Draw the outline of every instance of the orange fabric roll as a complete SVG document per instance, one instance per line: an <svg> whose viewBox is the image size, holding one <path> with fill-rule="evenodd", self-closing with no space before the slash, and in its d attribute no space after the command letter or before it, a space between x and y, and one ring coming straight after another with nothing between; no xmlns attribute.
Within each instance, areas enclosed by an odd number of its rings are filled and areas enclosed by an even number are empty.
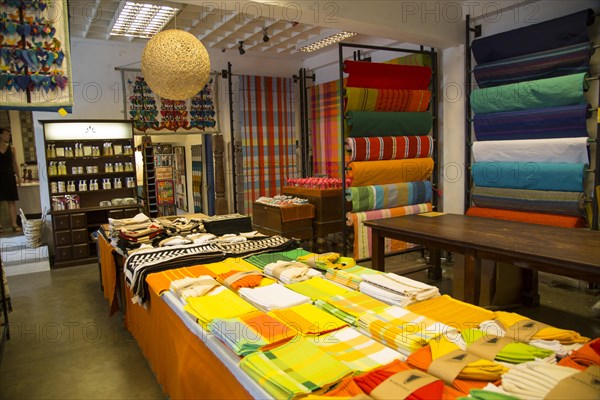
<svg viewBox="0 0 600 400"><path fill-rule="evenodd" d="M352 187L362 186L381 185L406 182L423 181L428 179L433 171L434 163L432 158L418 158L416 159L384 160L375 161L351 162L348 166L349 170L347 175L351 182Z"/></svg>
<svg viewBox="0 0 600 400"><path fill-rule="evenodd" d="M592 365L600 365L600 354L595 349L600 349L600 338L599 338L587 343L581 348L572 352L569 356L562 359L558 364L558 365L570 367L577 369L581 371Z"/></svg>
<svg viewBox="0 0 600 400"><path fill-rule="evenodd" d="M521 222L569 228L585 228L587 225L584 219L580 217L552 214L540 213L527 211L520 211L481 207L472 206L467 210L466 215Z"/></svg>
<svg viewBox="0 0 600 400"><path fill-rule="evenodd" d="M427 371L432 361L432 356L430 347L428 345L411 353L406 362L411 366L420 370ZM477 389L485 387L489 382L484 381L480 381L461 379L456 378L452 383L454 389L461 392L461 396L468 396L470 389Z"/></svg>

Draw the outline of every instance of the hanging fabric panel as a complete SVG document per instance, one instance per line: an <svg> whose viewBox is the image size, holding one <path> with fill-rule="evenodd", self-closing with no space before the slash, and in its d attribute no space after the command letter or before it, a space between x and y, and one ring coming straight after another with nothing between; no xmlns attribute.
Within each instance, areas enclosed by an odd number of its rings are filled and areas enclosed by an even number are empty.
<svg viewBox="0 0 600 400"><path fill-rule="evenodd" d="M362 61L352 61L346 60L344 63L344 72L349 74L347 82L347 87L354 87L382 89L428 90L431 78L431 68L418 66L406 65L400 65L380 63L374 63Z"/></svg>
<svg viewBox="0 0 600 400"><path fill-rule="evenodd" d="M584 72L588 72L590 56L594 52L590 42L582 43L546 51L493 62L484 64L478 64L474 69L474 75L479 88L484 88L501 85L547 78Z"/></svg>
<svg viewBox="0 0 600 400"><path fill-rule="evenodd" d="M430 136L393 136L389 137L351 137L345 139L345 148L349 153L350 161L363 161L386 160L431 157L433 150L433 138Z"/></svg>
<svg viewBox="0 0 600 400"><path fill-rule="evenodd" d="M571 163L544 163L522 162L476 162L472 165L473 183L477 186L518 189L545 190L553 191L582 192L586 165Z"/></svg>
<svg viewBox="0 0 600 400"><path fill-rule="evenodd" d="M279 193L285 184L287 179L297 176L294 127L295 123L293 101L294 97L292 79L254 76L240 76L240 129L242 137L245 210L250 213L252 202L259 197L264 196L272 197Z"/></svg>
<svg viewBox="0 0 600 400"><path fill-rule="evenodd" d="M346 114L346 121L349 128L349 137L356 137L397 136L419 136L428 135L431 130L433 122L432 114L429 112L373 112L351 111Z"/></svg>
<svg viewBox="0 0 600 400"><path fill-rule="evenodd" d="M352 202L352 210L356 212L398 207L431 202L432 196L432 185L430 181L419 181L394 184L357 187L349 187L348 192L347 199Z"/></svg>
<svg viewBox="0 0 600 400"><path fill-rule="evenodd" d="M473 54L478 64L529 54L589 41L587 26L591 26L594 21L594 11L589 9L572 14L540 23L501 33L476 39L471 44Z"/></svg>
<svg viewBox="0 0 600 400"><path fill-rule="evenodd" d="M545 139L519 140L510 140L492 141L474 142L472 148L474 161L479 162L493 162L497 161L502 162L516 161L539 162L578 163L589 164L589 159L587 143L587 138L584 137L580 138L567 138Z"/></svg>
<svg viewBox="0 0 600 400"><path fill-rule="evenodd" d="M466 215L512 221L569 228L585 228L587 225L584 219L580 217L543 213L528 211L520 211L483 207L472 206L467 210Z"/></svg>
<svg viewBox="0 0 600 400"><path fill-rule="evenodd" d="M434 163L432 158L418 158L416 159L392 160L370 161L356 161L348 164L348 169L347 178L351 180L351 187L377 185L383 185L387 184L427 180L431 175L433 169Z"/></svg>
<svg viewBox="0 0 600 400"><path fill-rule="evenodd" d="M586 73L579 73L570 75L511 84L482 89L475 89L471 95L471 106L474 113L479 114L491 113L563 106L587 104L585 93L589 86Z"/></svg>
<svg viewBox="0 0 600 400"><path fill-rule="evenodd" d="M586 122L589 107L586 103L572 106L554 107L536 109L474 115L474 130L478 141L493 140L532 139L560 138L565 137L588 137Z"/></svg>
<svg viewBox="0 0 600 400"><path fill-rule="evenodd" d="M351 212L347 213L347 224L353 226L354 230L354 236L353 257L358 260L371 257L371 228L366 227L363 223L365 221L428 212L432 210L431 203L421 204L362 212ZM410 246L405 242L386 238L384 252L398 251L405 250Z"/></svg>
<svg viewBox="0 0 600 400"><path fill-rule="evenodd" d="M578 192L550 191L482 187L474 186L472 193L472 198L475 204L480 207L485 207L525 211L534 211L547 213L560 214L575 216L581 216L584 205L584 192Z"/></svg>
<svg viewBox="0 0 600 400"><path fill-rule="evenodd" d="M428 109L431 96L431 92L427 90L402 90L376 89L352 87L346 87L346 99L345 111L394 111L399 112L403 111L412 112L422 112Z"/></svg>
<svg viewBox="0 0 600 400"><path fill-rule="evenodd" d="M325 176L337 178L342 177L339 170L340 160L340 139L341 131L339 114L340 110L339 81L333 81L310 87L311 109L312 152L313 156L313 176Z"/></svg>

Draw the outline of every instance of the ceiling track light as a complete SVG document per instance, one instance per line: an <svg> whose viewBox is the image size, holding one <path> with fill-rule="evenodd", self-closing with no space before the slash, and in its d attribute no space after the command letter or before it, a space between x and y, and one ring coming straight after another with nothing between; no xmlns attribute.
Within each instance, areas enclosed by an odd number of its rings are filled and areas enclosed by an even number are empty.
<svg viewBox="0 0 600 400"><path fill-rule="evenodd" d="M244 41L239 41L239 45L238 50L240 55L244 55L246 51L245 50L243 47L244 45Z"/></svg>
<svg viewBox="0 0 600 400"><path fill-rule="evenodd" d="M267 30L265 27L263 30L263 42L267 43L270 39L269 34L268 36Z"/></svg>

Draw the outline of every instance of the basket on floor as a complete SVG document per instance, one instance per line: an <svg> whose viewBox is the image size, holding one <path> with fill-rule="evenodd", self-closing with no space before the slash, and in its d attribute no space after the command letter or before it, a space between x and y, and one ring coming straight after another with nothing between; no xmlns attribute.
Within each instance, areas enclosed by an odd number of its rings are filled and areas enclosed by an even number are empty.
<svg viewBox="0 0 600 400"><path fill-rule="evenodd" d="M38 247L42 245L43 230L45 225L44 223L45 217L45 211L42 215L42 219L27 219L22 209L19 210L20 213L23 231L26 241L26 246L30 248L34 248Z"/></svg>

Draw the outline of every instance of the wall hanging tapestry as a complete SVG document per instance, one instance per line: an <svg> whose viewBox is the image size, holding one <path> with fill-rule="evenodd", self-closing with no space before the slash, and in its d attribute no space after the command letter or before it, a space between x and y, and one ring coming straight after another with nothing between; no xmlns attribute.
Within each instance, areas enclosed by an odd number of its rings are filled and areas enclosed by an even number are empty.
<svg viewBox="0 0 600 400"><path fill-rule="evenodd" d="M339 170L341 153L340 144L340 136L341 132L339 115L340 111L339 80L338 80L310 87L311 111L312 146L313 162L313 176L325 176L339 178L341 175Z"/></svg>
<svg viewBox="0 0 600 400"><path fill-rule="evenodd" d="M295 146L295 127L294 104L295 94L292 80L285 78L250 76L239 76L240 96L240 130L242 137L243 159L244 197L244 209L250 211L253 201L262 196L272 197L280 193L288 178L298 177L297 158Z"/></svg>
<svg viewBox="0 0 600 400"><path fill-rule="evenodd" d="M163 98L154 93L147 84L141 71L131 70L121 70L124 84L124 110L128 119L133 120L134 130L139 133L151 134L172 132L185 133L196 133L200 132L211 133L219 133L218 114L218 79L216 74L211 74L208 82L199 93L187 100L172 100Z"/></svg>
<svg viewBox="0 0 600 400"><path fill-rule="evenodd" d="M26 1L14 0L0 2L0 109L11 109L71 112L73 104L73 94L67 0L34 0Z"/></svg>

